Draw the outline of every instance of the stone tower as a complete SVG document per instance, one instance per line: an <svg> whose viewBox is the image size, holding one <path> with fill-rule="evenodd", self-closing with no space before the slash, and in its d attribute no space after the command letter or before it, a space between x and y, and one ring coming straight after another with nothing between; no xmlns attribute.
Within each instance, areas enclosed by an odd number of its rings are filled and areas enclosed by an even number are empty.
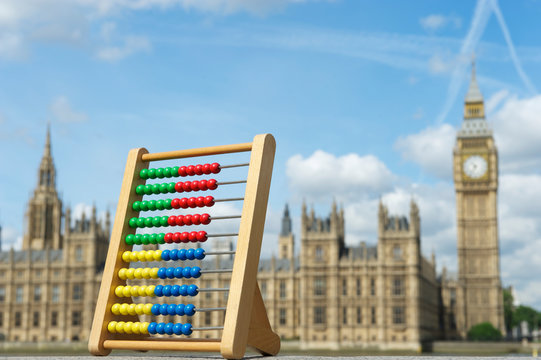
<svg viewBox="0 0 541 360"><path fill-rule="evenodd" d="M500 275L497 205L498 173L498 156L492 132L485 119L484 100L476 81L475 64L472 64L471 82L465 98L464 119L461 129L457 133L453 164L456 195L457 223L458 275L457 300L457 330L463 338L472 326L484 322L489 322L504 333L503 307L502 289Z"/></svg>
<svg viewBox="0 0 541 360"><path fill-rule="evenodd" d="M48 249L61 249L63 246L63 240L61 234L62 203L58 195L55 182L56 172L51 152L50 130L48 126L44 151L38 171L38 181L32 197L29 201L26 213L26 231L23 240L22 250L33 249L39 250Z"/></svg>
<svg viewBox="0 0 541 360"><path fill-rule="evenodd" d="M292 231L292 224L290 216L289 211L288 205L286 204L283 215L282 220L281 229L278 241L279 251L279 259L286 259L293 260L295 256L294 247L294 237Z"/></svg>

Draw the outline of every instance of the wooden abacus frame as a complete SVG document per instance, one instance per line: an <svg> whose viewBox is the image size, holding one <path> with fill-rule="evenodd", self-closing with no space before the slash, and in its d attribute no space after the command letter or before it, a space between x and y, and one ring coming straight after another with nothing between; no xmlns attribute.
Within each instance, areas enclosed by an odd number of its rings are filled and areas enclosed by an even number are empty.
<svg viewBox="0 0 541 360"><path fill-rule="evenodd" d="M243 358L247 346L251 346L264 355L276 355L280 348L280 337L272 331L256 278L260 253L275 151L275 140L271 134L256 135L252 143L219 146L150 154L145 148L133 149L129 152L106 261L88 345L89 351L95 355L108 355L112 349L220 352L223 357L229 359ZM146 181L138 176L141 170L148 167L150 161L155 161L251 151L251 152L242 212L225 318L221 339L174 339L154 338L144 335L110 334L106 325L116 317L110 310L116 299L114 291L117 286L126 285L126 280L121 280L118 275L118 270L125 265L121 257L123 252L131 250L132 246L123 241L127 235L135 232L128 224L129 219L139 214L129 206L135 201L142 200L142 195L136 195L135 188ZM137 316L126 316L127 321L138 321ZM131 298L126 298L127 302L131 302Z"/></svg>

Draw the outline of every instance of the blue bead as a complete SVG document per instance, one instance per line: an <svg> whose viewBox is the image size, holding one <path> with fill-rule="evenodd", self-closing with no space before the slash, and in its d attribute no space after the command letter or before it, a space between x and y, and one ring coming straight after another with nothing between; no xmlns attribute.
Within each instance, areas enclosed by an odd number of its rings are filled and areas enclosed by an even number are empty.
<svg viewBox="0 0 541 360"><path fill-rule="evenodd" d="M203 248L199 248L195 250L195 257L196 259L201 260L205 258L205 250Z"/></svg>
<svg viewBox="0 0 541 360"><path fill-rule="evenodd" d="M155 322L151 322L148 327L148 330L149 334L155 334L158 332L156 331L157 323Z"/></svg>
<svg viewBox="0 0 541 360"><path fill-rule="evenodd" d="M173 334L173 330L174 324L171 322L167 323L164 327L164 332L169 335L171 335Z"/></svg>
<svg viewBox="0 0 541 360"><path fill-rule="evenodd" d="M166 272L167 278L171 279L175 278L175 268L167 268Z"/></svg>
<svg viewBox="0 0 541 360"><path fill-rule="evenodd" d="M160 314L163 315L167 315L168 313L167 309L168 305L167 304L163 304L161 305L160 306Z"/></svg>
<svg viewBox="0 0 541 360"><path fill-rule="evenodd" d="M182 335L182 324L180 323L176 323L173 327L173 333L176 335Z"/></svg>
<svg viewBox="0 0 541 360"><path fill-rule="evenodd" d="M163 291L163 296L171 296L171 287L173 286L169 285L165 285L163 288L162 293Z"/></svg>
<svg viewBox="0 0 541 360"><path fill-rule="evenodd" d="M197 266L195 266L191 268L191 276L194 278L199 278L201 275L201 268Z"/></svg>
<svg viewBox="0 0 541 360"><path fill-rule="evenodd" d="M156 285L154 290L154 294L159 297L163 296L163 287L165 286L161 285Z"/></svg>
<svg viewBox="0 0 541 360"><path fill-rule="evenodd" d="M182 271L182 273L183 277L189 279L187 278L191 278L191 267L184 267Z"/></svg>
<svg viewBox="0 0 541 360"><path fill-rule="evenodd" d="M170 256L170 250L163 250L161 254L161 256L162 260L167 261L169 261L171 259Z"/></svg>
<svg viewBox="0 0 541 360"><path fill-rule="evenodd" d="M180 316L184 316L185 315L184 308L185 308L184 304L178 304L176 307L176 315Z"/></svg>
<svg viewBox="0 0 541 360"><path fill-rule="evenodd" d="M196 311L195 310L195 306L192 304L187 304L186 306L185 304L184 312L186 316L192 316L194 315Z"/></svg>
<svg viewBox="0 0 541 360"><path fill-rule="evenodd" d="M180 291L179 291L181 296L187 296L188 294L188 286L186 285L181 285L180 287Z"/></svg>
<svg viewBox="0 0 541 360"><path fill-rule="evenodd" d="M170 251L170 256L171 260L176 261L179 259L178 256L178 251L179 253L178 249L174 249Z"/></svg>
<svg viewBox="0 0 541 360"><path fill-rule="evenodd" d="M154 315L160 315L160 304L154 304L151 308L151 313Z"/></svg>
<svg viewBox="0 0 541 360"><path fill-rule="evenodd" d="M185 335L191 335L192 333L192 325L188 323L182 325L182 333Z"/></svg>
<svg viewBox="0 0 541 360"><path fill-rule="evenodd" d="M178 255L178 259L184 261L186 260L186 250L184 249L180 249Z"/></svg>
<svg viewBox="0 0 541 360"><path fill-rule="evenodd" d="M175 278L182 278L183 276L183 268L181 267L176 267L174 273Z"/></svg>
<svg viewBox="0 0 541 360"><path fill-rule="evenodd" d="M176 315L176 306L175 304L171 304L167 306L167 311L168 315Z"/></svg>
<svg viewBox="0 0 541 360"><path fill-rule="evenodd" d="M161 269L160 267L157 274L160 279L165 279L166 277L166 271L167 269L163 267Z"/></svg>
<svg viewBox="0 0 541 360"><path fill-rule="evenodd" d="M180 295L180 286L178 285L173 285L171 289L171 295L176 297Z"/></svg>
<svg viewBox="0 0 541 360"><path fill-rule="evenodd" d="M186 258L190 260L194 260L195 258L195 250L190 248L191 249L187 249L186 254Z"/></svg>
<svg viewBox="0 0 541 360"><path fill-rule="evenodd" d="M156 327L156 332L159 334L164 334L164 331L165 323L161 322L162 323L158 323Z"/></svg>
<svg viewBox="0 0 541 360"><path fill-rule="evenodd" d="M196 285L193 284L188 286L188 294L191 296L195 296L199 293L198 288Z"/></svg>

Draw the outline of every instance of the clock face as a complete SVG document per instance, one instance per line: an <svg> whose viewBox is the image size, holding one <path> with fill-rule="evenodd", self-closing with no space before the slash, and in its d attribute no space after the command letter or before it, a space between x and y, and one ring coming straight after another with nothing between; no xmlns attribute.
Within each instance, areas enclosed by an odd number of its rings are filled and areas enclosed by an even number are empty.
<svg viewBox="0 0 541 360"><path fill-rule="evenodd" d="M474 155L467 158L463 165L463 169L465 174L469 177L473 179L478 179L482 177L486 173L487 169L487 164L486 160L482 157L478 155Z"/></svg>

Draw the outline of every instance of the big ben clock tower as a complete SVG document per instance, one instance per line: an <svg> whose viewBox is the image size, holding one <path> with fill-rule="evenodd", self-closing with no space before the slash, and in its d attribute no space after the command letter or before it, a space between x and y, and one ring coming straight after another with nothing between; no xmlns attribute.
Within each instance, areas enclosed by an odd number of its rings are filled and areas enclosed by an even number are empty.
<svg viewBox="0 0 541 360"><path fill-rule="evenodd" d="M472 75L464 106L464 120L461 128L458 132L454 152L454 178L456 194L458 253L458 277L456 322L459 333L464 338L471 327L480 323L489 322L504 334L505 330L503 315L503 299L500 274L497 205L498 173L498 156L492 132L485 119L483 97L476 82L475 71L475 64L472 64Z"/></svg>

